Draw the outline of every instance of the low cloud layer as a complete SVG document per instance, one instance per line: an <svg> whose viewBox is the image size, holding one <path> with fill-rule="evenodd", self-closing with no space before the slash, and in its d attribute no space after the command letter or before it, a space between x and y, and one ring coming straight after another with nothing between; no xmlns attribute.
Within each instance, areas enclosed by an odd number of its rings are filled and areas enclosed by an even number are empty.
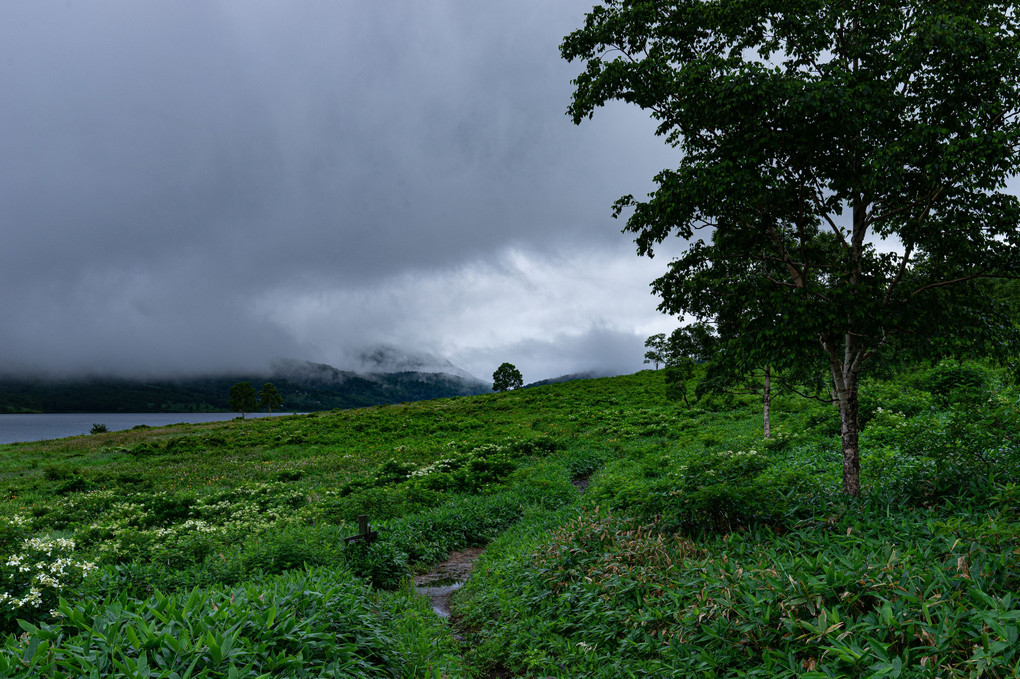
<svg viewBox="0 0 1020 679"><path fill-rule="evenodd" d="M350 363L348 351L364 344L388 344L445 356L476 376L487 377L502 361L509 361L540 379L583 370L622 372L640 369L644 339L670 322L653 312L656 301L649 295L648 284L658 263L610 251L577 248L554 253L539 254L514 250L454 268L400 275L370 288L327 289L314 284L303 289L276 290L258 301L257 311L272 324L286 329L314 355L339 366ZM609 351L609 346L622 350L618 355ZM609 335L620 341L605 342Z"/></svg>
<svg viewBox="0 0 1020 679"><path fill-rule="evenodd" d="M516 361L531 381L578 370L638 370L643 337L670 327L647 288L666 260L642 261L609 213L618 195L648 191L654 174L674 158L642 111L612 106L590 123L575 127L564 114L579 65L562 62L556 48L564 35L580 25L591 1L541 2L451 0L336 3L204 0L157 3L111 0L93 3L38 1L0 5L0 215L0 373L174 375L261 367L282 356L337 364L374 342L433 352L484 378L503 360Z"/></svg>
<svg viewBox="0 0 1020 679"><path fill-rule="evenodd" d="M644 113L632 107L610 106L579 128L564 115L580 65L562 62L557 47L563 36L581 24L592 0L324 2L268 0L182 0L171 2L35 0L0 4L0 318L0 373L156 375L262 369L281 356L350 366L364 348L381 344L441 356L484 379L504 360L516 363L529 382L576 371L623 372L640 369L644 337L673 328L676 322L659 314L648 286L670 259L668 246L655 260L639 259L609 207L622 194L644 195L657 171L677 162Z"/></svg>

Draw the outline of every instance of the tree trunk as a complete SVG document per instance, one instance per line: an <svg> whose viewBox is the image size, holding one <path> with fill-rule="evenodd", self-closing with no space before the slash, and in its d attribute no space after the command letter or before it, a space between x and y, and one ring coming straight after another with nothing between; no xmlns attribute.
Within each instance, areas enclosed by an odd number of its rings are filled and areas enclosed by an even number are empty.
<svg viewBox="0 0 1020 679"><path fill-rule="evenodd" d="M834 374L841 425L841 438L843 462L842 480L844 493L857 498L861 493L859 444L858 391L859 376L854 370L845 375L843 370L834 370Z"/></svg>
<svg viewBox="0 0 1020 679"><path fill-rule="evenodd" d="M770 382L770 367L766 364L764 371L763 406L763 421L764 439L770 439L770 407L771 403Z"/></svg>

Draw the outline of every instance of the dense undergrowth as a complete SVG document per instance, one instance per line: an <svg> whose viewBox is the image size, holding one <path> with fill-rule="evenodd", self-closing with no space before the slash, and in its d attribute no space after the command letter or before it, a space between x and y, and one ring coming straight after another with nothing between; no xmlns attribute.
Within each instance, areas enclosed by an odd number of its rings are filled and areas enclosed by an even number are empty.
<svg viewBox="0 0 1020 679"><path fill-rule="evenodd" d="M947 362L862 387L864 498L851 501L839 495L837 415L831 406L781 394L774 401L772 440L762 440L759 403L722 397L684 408L665 402L660 372L570 383L500 394L310 415L117 432L32 444L0 445L0 633L0 676L205 677L314 676L389 677L483 677L496 666L534 677L857 677L1007 677L1020 675L1020 414L1017 390L1005 376L980 364ZM442 560L453 549L490 545L455 607L455 625L465 644L408 588L407 575ZM380 535L373 544L345 544L364 512Z"/></svg>

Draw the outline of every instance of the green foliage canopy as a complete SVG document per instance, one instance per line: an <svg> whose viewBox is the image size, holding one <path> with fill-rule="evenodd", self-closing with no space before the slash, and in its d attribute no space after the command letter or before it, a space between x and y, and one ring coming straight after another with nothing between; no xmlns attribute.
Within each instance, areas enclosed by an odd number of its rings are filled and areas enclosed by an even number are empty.
<svg viewBox="0 0 1020 679"><path fill-rule="evenodd" d="M240 412L243 418L245 413L256 410L258 406L257 395L250 382L239 382L231 387L229 394L229 407L236 412Z"/></svg>
<svg viewBox="0 0 1020 679"><path fill-rule="evenodd" d="M840 407L845 493L859 495L858 386L865 361L887 346L965 329L969 335L1015 335L1015 327L993 312L973 285L983 277L1015 276L1020 267L1020 201L1000 190L1020 169L1020 19L1015 3L881 0L853 4L826 0L751 2L607 0L587 14L584 26L566 37L560 48L565 59L585 61L568 112L576 124L613 99L636 104L652 113L659 134L681 151L678 168L661 171L647 200L626 196L615 203L615 215L632 209L625 230L635 234L639 253L648 255L671 234L687 240L687 249L654 284L663 311L736 324L725 343L728 362L747 368L770 364L783 371L813 360L830 370Z"/></svg>
<svg viewBox="0 0 1020 679"><path fill-rule="evenodd" d="M507 391L523 387L523 378L519 370L512 363L504 362L493 374L493 391Z"/></svg>
<svg viewBox="0 0 1020 679"><path fill-rule="evenodd" d="M649 337L645 342L645 346L648 350L644 356L644 363L653 363L656 370L659 368L659 364L666 364L667 352L667 342L665 333L659 333Z"/></svg>
<svg viewBox="0 0 1020 679"><path fill-rule="evenodd" d="M258 396L259 405L268 409L271 415L274 408L280 407L283 403L282 397L273 384L267 382L259 393Z"/></svg>

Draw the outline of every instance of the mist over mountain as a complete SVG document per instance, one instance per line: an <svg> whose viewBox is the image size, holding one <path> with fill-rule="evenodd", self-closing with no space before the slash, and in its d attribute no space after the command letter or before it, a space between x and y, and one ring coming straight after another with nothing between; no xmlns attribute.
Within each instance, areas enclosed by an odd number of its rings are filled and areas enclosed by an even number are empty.
<svg viewBox="0 0 1020 679"><path fill-rule="evenodd" d="M574 373L562 375L529 383L524 386L525 388L543 386L562 383L579 380L593 379L611 376L607 373L602 371L586 371L584 372Z"/></svg>
<svg viewBox="0 0 1020 679"><path fill-rule="evenodd" d="M458 376L470 380L478 379L446 359L422 352L410 352L390 346L379 346L372 349L366 350L358 354L359 363L355 369L359 372L378 373L410 372L433 373L441 373Z"/></svg>
<svg viewBox="0 0 1020 679"><path fill-rule="evenodd" d="M238 382L248 381L258 390L267 382L272 382L284 399L283 411L309 411L356 407L485 393L491 390L491 384L473 377L448 361L424 354L404 355L392 347L367 352L363 365L369 372L342 370L329 365L293 359L277 359L267 370L239 371L216 375L153 378L97 377L36 379L23 377L0 379L0 413L39 412L228 412L229 388Z"/></svg>

